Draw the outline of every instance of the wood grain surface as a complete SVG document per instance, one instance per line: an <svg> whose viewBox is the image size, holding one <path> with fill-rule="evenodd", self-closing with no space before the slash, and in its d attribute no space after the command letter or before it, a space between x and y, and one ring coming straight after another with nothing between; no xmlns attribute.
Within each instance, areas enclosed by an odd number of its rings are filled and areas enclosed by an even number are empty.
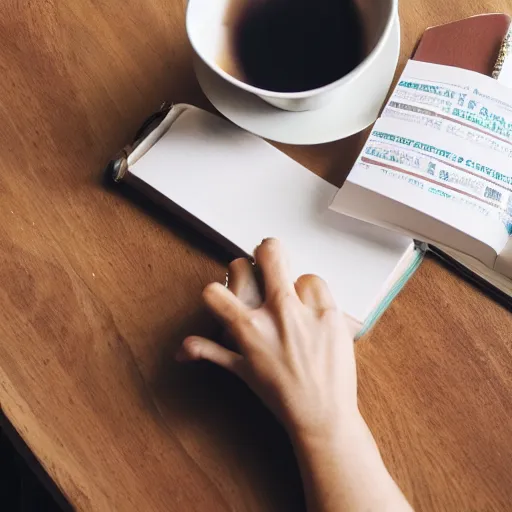
<svg viewBox="0 0 512 512"><path fill-rule="evenodd" d="M229 375L208 365L180 367L173 362L172 354L186 333L212 333L216 328L201 308L198 294L207 282L224 278L225 257L173 218L165 216L142 199L113 192L103 185L99 172L110 156L128 141L144 118L166 100L209 107L194 78L184 27L185 0L76 0L72 2L4 0L0 24L0 402L2 409L75 508L88 511L267 512L304 510L301 485L293 455L284 432L253 396ZM388 466L418 511L512 511L512 315L432 260L427 260L375 329L357 345L361 408L379 443ZM401 0L402 65L426 27L482 12L512 11L512 0ZM341 168L357 151L361 135L344 141L311 148L282 148L320 174L336 182Z"/></svg>

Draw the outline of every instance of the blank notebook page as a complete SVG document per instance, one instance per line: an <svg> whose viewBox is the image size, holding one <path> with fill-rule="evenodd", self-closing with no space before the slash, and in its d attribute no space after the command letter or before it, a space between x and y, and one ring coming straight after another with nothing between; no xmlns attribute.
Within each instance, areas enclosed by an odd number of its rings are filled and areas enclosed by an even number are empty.
<svg viewBox="0 0 512 512"><path fill-rule="evenodd" d="M290 255L293 277L308 273L318 274L327 281L340 308L362 324L371 312L394 270L412 243L410 239L328 210L328 206L337 189L264 141L209 113L190 107L182 113L157 143L130 168L130 172L166 196L181 207L219 233L248 254L267 236L281 239Z"/></svg>

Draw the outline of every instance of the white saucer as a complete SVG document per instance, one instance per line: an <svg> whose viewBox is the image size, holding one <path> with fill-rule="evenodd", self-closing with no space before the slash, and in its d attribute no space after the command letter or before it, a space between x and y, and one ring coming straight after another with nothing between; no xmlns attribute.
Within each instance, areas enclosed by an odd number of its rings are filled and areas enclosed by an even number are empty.
<svg viewBox="0 0 512 512"><path fill-rule="evenodd" d="M372 78L365 80L366 71L347 89L325 107L317 110L301 112L290 112L281 110L268 104L256 96L240 89L224 80L216 74L196 56L194 65L198 81L204 93L216 109L234 123L246 130L264 138L283 143L306 145L325 143L345 138L366 128L376 120L391 85L398 60L400 48L400 24L397 16L389 41L382 49L382 55L376 61L375 66L381 66L381 71L371 70ZM393 67L389 67L389 61L395 62ZM380 76L380 80L374 80L374 76Z"/></svg>

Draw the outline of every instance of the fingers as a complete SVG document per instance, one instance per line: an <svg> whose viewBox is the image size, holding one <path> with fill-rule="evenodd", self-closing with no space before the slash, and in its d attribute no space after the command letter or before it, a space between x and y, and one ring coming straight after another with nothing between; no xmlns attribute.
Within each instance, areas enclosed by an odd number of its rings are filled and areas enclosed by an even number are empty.
<svg viewBox="0 0 512 512"><path fill-rule="evenodd" d="M302 302L307 306L317 310L323 310L336 309L336 305L331 293L326 282L316 275L303 275L295 282L295 289Z"/></svg>
<svg viewBox="0 0 512 512"><path fill-rule="evenodd" d="M242 356L231 351L206 338L196 336L192 336L185 339L182 346L176 355L176 360L180 362L206 360L211 362L236 374L239 370L239 363L243 360Z"/></svg>
<svg viewBox="0 0 512 512"><path fill-rule="evenodd" d="M257 264L261 270L263 276L265 287L265 301L270 302L274 301L288 295L296 295L291 276L286 256L280 242L276 239L270 238L264 240L257 248L255 252L255 258Z"/></svg>
<svg viewBox="0 0 512 512"><path fill-rule="evenodd" d="M262 302L262 299L255 275L254 266L245 258L240 258L233 261L229 266L229 290L244 304L251 309L255 309L261 306Z"/></svg>
<svg viewBox="0 0 512 512"><path fill-rule="evenodd" d="M247 316L249 311L248 307L229 290L219 283L211 283L203 290L203 299L209 309L229 326L231 326Z"/></svg>

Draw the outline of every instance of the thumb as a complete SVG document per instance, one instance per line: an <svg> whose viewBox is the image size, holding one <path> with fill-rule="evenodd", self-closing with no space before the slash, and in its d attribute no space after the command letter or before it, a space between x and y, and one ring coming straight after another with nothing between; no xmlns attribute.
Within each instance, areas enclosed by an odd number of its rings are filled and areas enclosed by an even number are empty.
<svg viewBox="0 0 512 512"><path fill-rule="evenodd" d="M233 373L238 374L239 368L239 363L243 360L243 356L225 348L209 339L197 336L191 336L185 339L181 347L175 357L178 362L196 361L205 360L209 361Z"/></svg>

